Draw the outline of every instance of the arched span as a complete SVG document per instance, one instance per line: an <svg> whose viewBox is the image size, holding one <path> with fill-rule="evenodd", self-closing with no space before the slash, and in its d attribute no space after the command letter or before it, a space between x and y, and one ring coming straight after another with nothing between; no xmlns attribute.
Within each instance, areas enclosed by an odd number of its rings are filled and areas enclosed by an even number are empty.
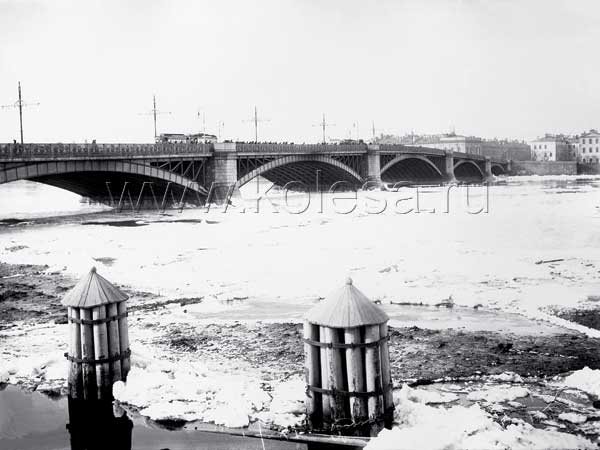
<svg viewBox="0 0 600 450"><path fill-rule="evenodd" d="M381 175L382 181L387 182L411 181L420 182L439 182L444 177L438 167L426 157L421 155L407 155L403 154L393 159L382 168Z"/></svg>
<svg viewBox="0 0 600 450"><path fill-rule="evenodd" d="M454 173L455 177L459 180L478 180L478 181L482 180L485 176L482 170L478 164L471 160L466 159L462 159L455 163L454 168Z"/></svg>
<svg viewBox="0 0 600 450"><path fill-rule="evenodd" d="M299 182L310 188L317 186L317 179L320 188L326 189L338 182L342 182L352 185L360 185L363 181L361 175L346 165L326 155L293 155L283 157L266 163L240 178L237 183L238 188L242 186L258 176L262 176L277 185L283 186L291 182Z"/></svg>
<svg viewBox="0 0 600 450"><path fill-rule="evenodd" d="M496 176L505 174L505 170L503 166L499 164L492 164L491 169L492 174Z"/></svg>
<svg viewBox="0 0 600 450"><path fill-rule="evenodd" d="M197 204L202 203L207 194L206 188L183 176L154 167L129 161L109 160L71 160L30 163L11 167L0 171L0 184L20 180L30 180L58 187L92 199L99 202L111 205L120 198L123 192L128 199L145 201L154 197L160 202L164 200L170 203L182 200L188 202Z"/></svg>

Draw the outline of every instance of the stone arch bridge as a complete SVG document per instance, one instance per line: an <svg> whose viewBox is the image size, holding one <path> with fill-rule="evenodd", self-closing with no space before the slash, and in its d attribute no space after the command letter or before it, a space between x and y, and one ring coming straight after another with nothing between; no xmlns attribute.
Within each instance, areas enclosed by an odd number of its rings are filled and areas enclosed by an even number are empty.
<svg viewBox="0 0 600 450"><path fill-rule="evenodd" d="M236 192L242 186L260 176L278 185L292 188L329 190L334 184L342 189L360 187L376 187L380 185L466 182L479 183L510 170L510 162L492 159L478 155L452 152L430 148L398 145L336 144L282 144L217 143L207 144L0 144L0 184L20 180L32 180L65 189L96 201L111 205L120 204L124 201L144 207L165 206L182 202L200 204L210 201L221 201Z"/></svg>

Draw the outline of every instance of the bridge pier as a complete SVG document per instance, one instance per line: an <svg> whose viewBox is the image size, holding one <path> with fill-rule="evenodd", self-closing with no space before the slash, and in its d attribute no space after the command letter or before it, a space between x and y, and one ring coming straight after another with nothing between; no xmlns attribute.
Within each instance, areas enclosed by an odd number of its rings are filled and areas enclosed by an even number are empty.
<svg viewBox="0 0 600 450"><path fill-rule="evenodd" d="M210 191L207 202L222 203L226 202L234 197L239 198L241 197L237 183L238 179L237 174L237 155L235 143L215 143L213 156L211 160L209 171L209 183L208 187Z"/></svg>
<svg viewBox="0 0 600 450"><path fill-rule="evenodd" d="M485 160L484 182L492 181L494 178L494 174L493 176L492 169L491 159L488 155L487 157L486 155Z"/></svg>
<svg viewBox="0 0 600 450"><path fill-rule="evenodd" d="M457 181L454 172L454 157L452 151L445 151L444 170L443 174L444 178L444 182L449 183L454 183Z"/></svg>
<svg viewBox="0 0 600 450"><path fill-rule="evenodd" d="M382 183L381 178L380 148L379 145L369 144L367 147L365 173L363 178L367 182L369 187L380 187Z"/></svg>

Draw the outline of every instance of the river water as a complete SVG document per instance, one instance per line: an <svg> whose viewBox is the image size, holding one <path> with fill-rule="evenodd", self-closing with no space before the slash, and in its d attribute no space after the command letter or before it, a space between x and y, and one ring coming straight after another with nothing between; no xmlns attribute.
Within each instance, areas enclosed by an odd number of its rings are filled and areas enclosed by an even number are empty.
<svg viewBox="0 0 600 450"><path fill-rule="evenodd" d="M26 392L14 386L5 386L0 392L0 447L4 450L52 450L67 449L80 450L80 447L71 447L69 431L66 426L70 422L67 401L65 397L53 399L36 392ZM257 438L246 438L218 433L212 433L187 429L170 430L135 414L130 417L133 423L131 449L148 450L168 449L173 450L252 450L279 449L283 450L304 449L306 446ZM99 434L110 430L99 431Z"/></svg>

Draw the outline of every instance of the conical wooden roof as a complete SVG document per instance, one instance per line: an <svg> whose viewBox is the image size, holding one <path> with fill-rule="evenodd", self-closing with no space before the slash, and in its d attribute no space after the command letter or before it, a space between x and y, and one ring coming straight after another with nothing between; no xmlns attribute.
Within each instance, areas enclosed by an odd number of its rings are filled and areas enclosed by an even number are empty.
<svg viewBox="0 0 600 450"><path fill-rule="evenodd" d="M378 306L370 300L359 290L354 286L351 278L348 278L344 286L336 291L331 295L307 312L305 318L311 323L332 328L351 328L368 325L382 324L389 320L388 315Z"/></svg>
<svg viewBox="0 0 600 450"><path fill-rule="evenodd" d="M120 302L128 299L129 297L107 280L98 274L94 266L89 273L78 282L65 296L62 301L62 305L81 308L89 308L107 304Z"/></svg>

